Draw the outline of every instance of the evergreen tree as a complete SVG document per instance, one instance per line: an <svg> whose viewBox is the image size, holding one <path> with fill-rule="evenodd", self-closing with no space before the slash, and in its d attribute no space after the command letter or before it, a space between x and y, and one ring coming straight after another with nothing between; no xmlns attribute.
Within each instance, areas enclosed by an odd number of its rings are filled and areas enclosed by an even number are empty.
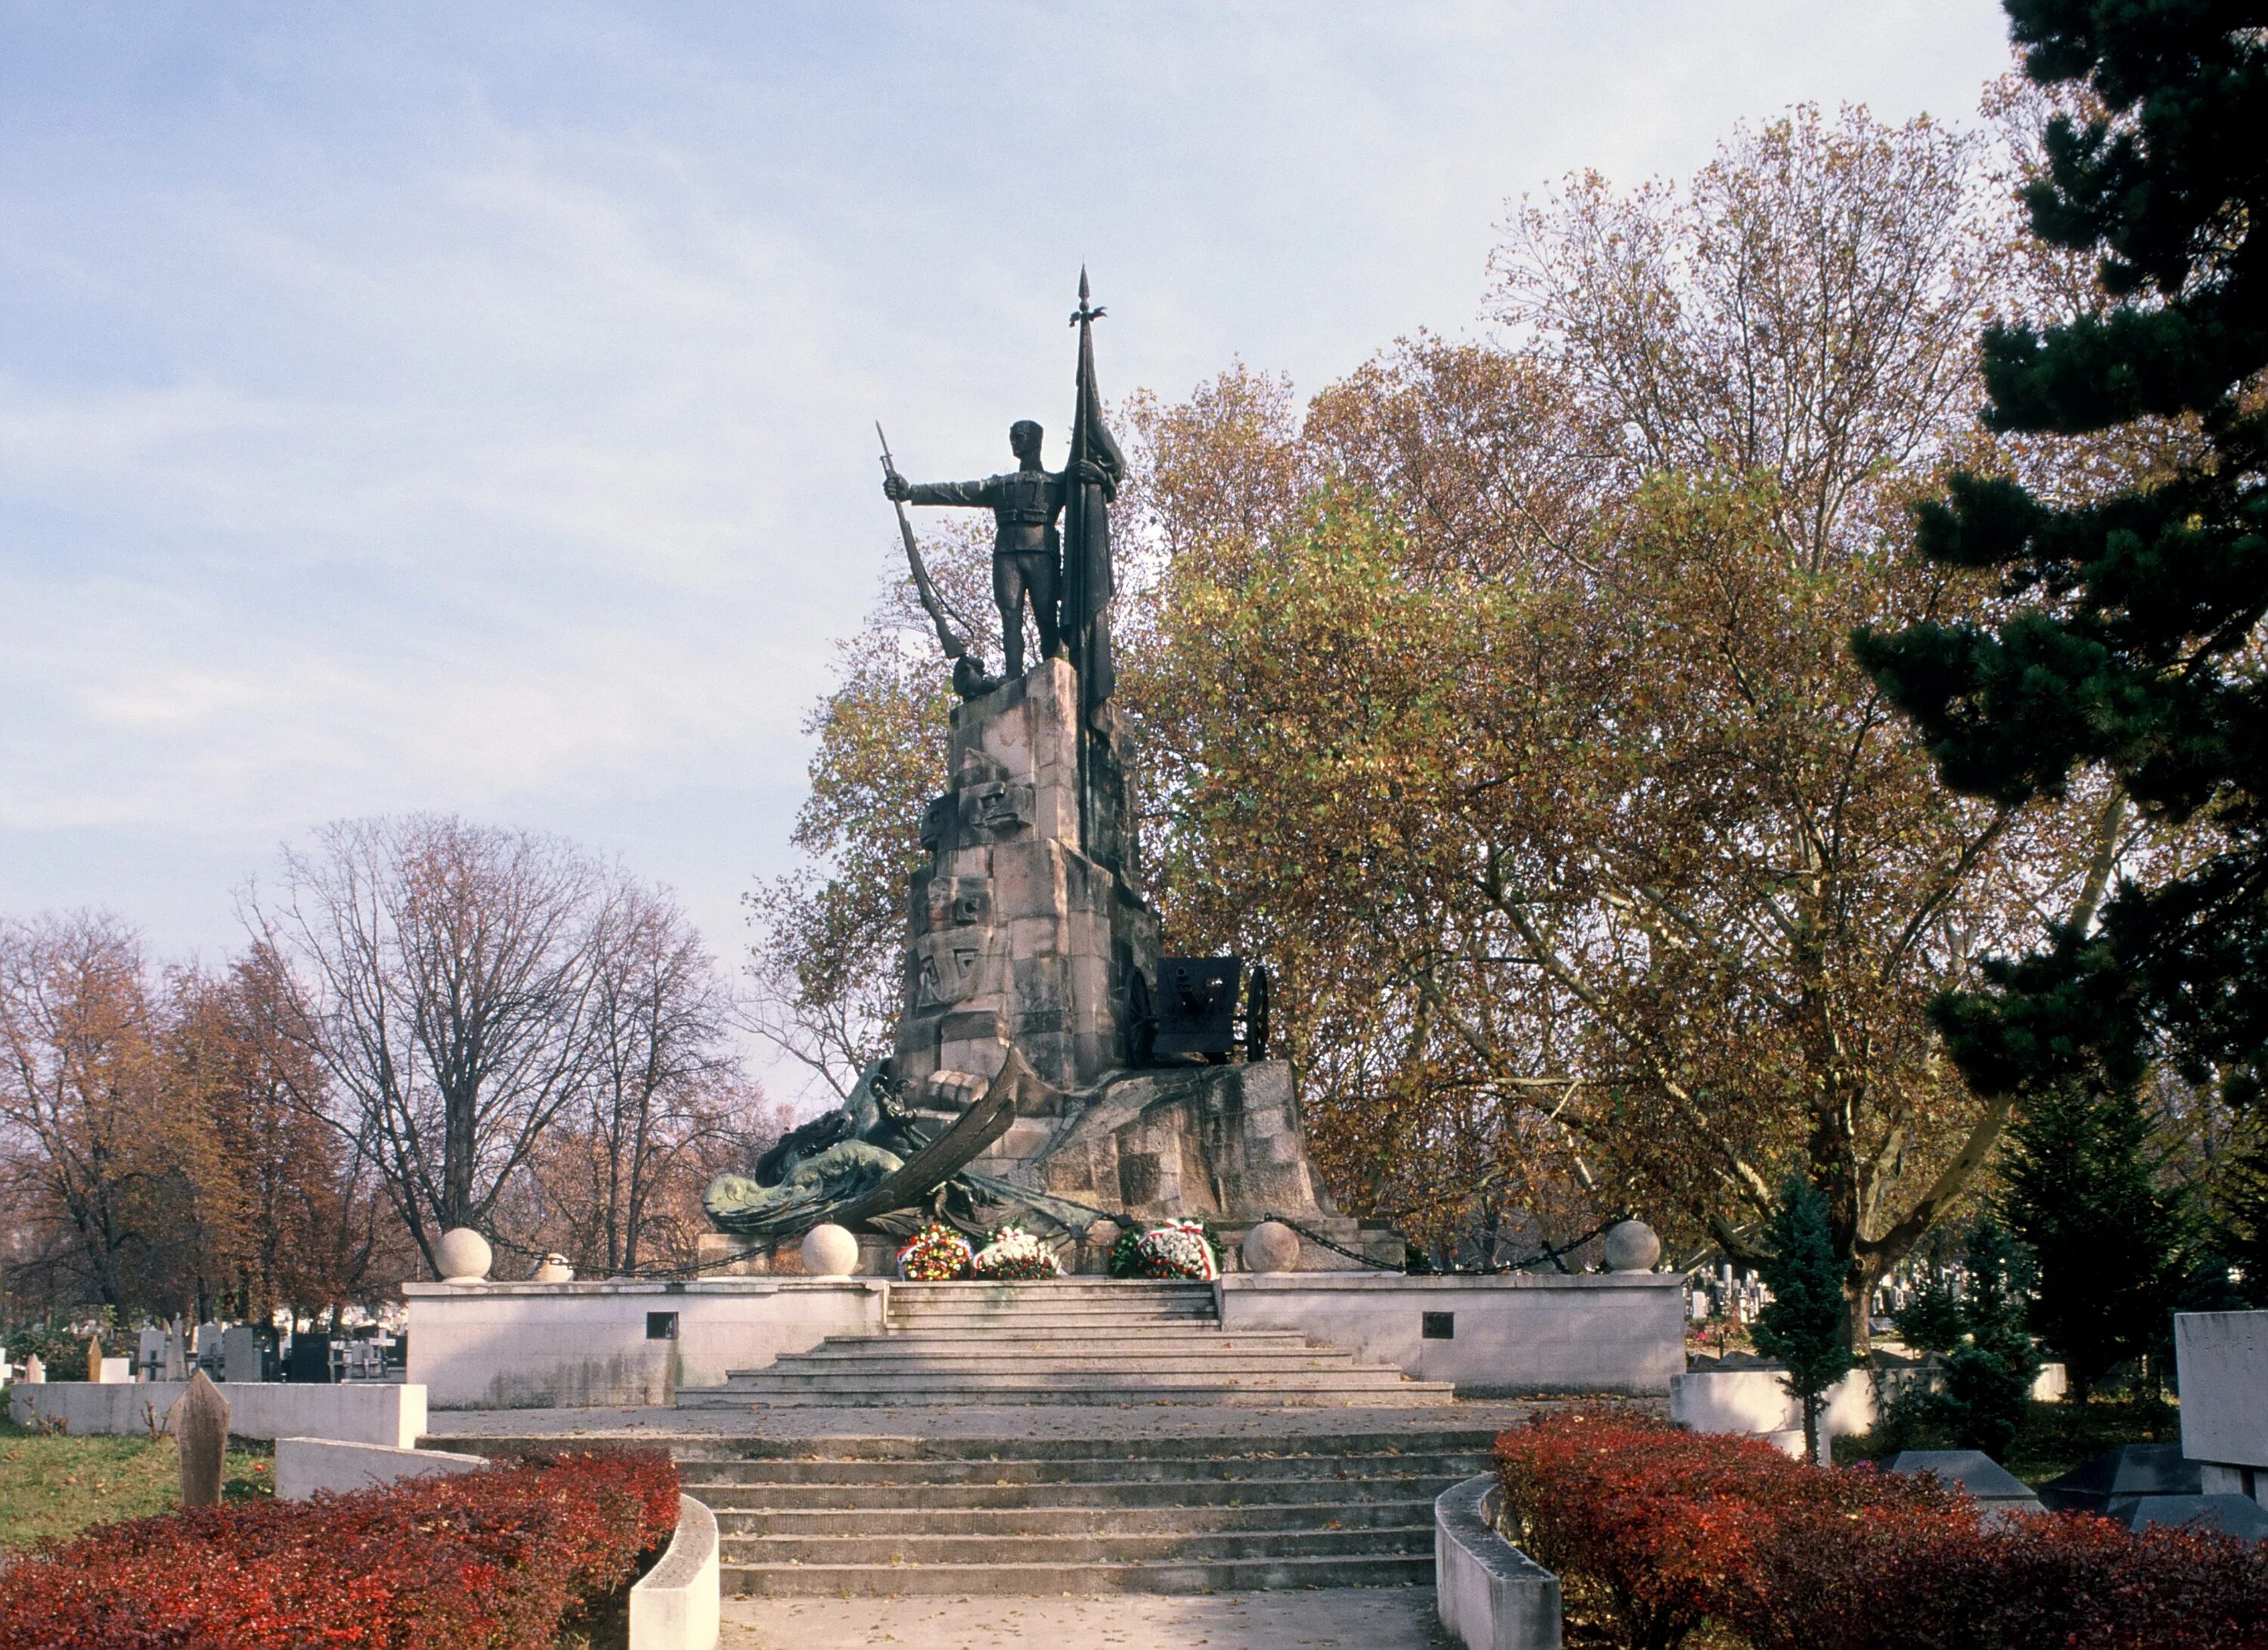
<svg viewBox="0 0 2268 1650"><path fill-rule="evenodd" d="M1907 1306L1896 1315L1895 1324L1900 1341L1916 1352L1948 1354L1960 1344L1967 1330L1960 1303L1944 1274L1934 1268Z"/></svg>
<svg viewBox="0 0 2268 1650"><path fill-rule="evenodd" d="M2032 1384L2042 1365L2037 1350L2025 1326L2025 1298L2034 1279L2031 1257L2003 1228L1987 1219L1972 1229L1965 1258L1967 1278L1962 1314L1970 1337L1948 1360L1942 1411L1958 1445L1981 1450L1997 1460L2003 1457L2028 1414Z"/></svg>
<svg viewBox="0 0 2268 1650"><path fill-rule="evenodd" d="M1760 1315L1752 1336L1759 1351L1786 1364L1786 1385L1801 1405L1807 1455L1815 1464L1822 1460L1817 1423L1825 1391L1853 1366L1850 1310L1843 1288L1845 1268L1830 1227L1828 1204L1818 1190L1799 1176L1789 1175L1761 1236L1771 1255L1757 1268L1772 1297Z"/></svg>
<svg viewBox="0 0 2268 1650"><path fill-rule="evenodd" d="M2149 1122L2132 1089L2099 1091L2080 1083L2060 1083L2029 1097L2012 1130L2011 1148L2003 1164L2008 1191L2004 1206L2008 1221L2036 1257L2040 1282L2029 1315L2031 1324L2066 1366L2073 1396L2084 1401L2114 1364L2150 1352L2163 1338L2182 1277L2185 1214L2182 1197L2156 1185L2146 1151Z"/></svg>
<svg viewBox="0 0 2268 1650"><path fill-rule="evenodd" d="M2220 1251L2237 1273L2236 1293L2253 1308L2268 1308L2268 1138L2263 1138L2242 1155L2231 1175L2231 1184L2226 1195L2227 1217L2220 1237Z"/></svg>
<svg viewBox="0 0 2268 1650"><path fill-rule="evenodd" d="M2194 1077L2216 1070L2240 1105L2259 1095L2268 1056L2268 677L2258 669L2268 571L2268 9L2255 0L2004 0L2029 77L2044 86L2083 83L2102 112L2081 122L2058 116L2044 131L2045 171L2025 192L2035 233L2056 247L2095 253L2108 309L2058 326L1999 325L1982 339L1989 424L1999 431L2073 438L2154 420L2178 456L2149 477L2087 499L2051 498L2013 480L1962 474L1918 514L1918 548L1941 564L2002 569L2009 613L1999 624L1918 624L1894 635L1858 632L1858 655L1925 733L1948 785L2012 803L2063 791L2075 768L2102 768L2151 816L2206 829L2213 849L2148 886L2122 881L2095 927L2053 929L2036 955L1986 967L1986 990L1940 1003L1953 1055L1979 1090L2006 1095L2096 1072L2131 1085L2155 1042Z"/></svg>

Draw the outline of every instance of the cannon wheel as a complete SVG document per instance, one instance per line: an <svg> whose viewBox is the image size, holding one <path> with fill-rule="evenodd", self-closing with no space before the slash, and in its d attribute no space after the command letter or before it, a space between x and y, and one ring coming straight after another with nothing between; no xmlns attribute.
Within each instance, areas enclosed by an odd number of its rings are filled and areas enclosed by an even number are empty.
<svg viewBox="0 0 2268 1650"><path fill-rule="evenodd" d="M1149 982L1139 968L1130 969L1126 991L1127 1013L1125 1031L1130 1066L1139 1069L1152 1064L1159 1023Z"/></svg>

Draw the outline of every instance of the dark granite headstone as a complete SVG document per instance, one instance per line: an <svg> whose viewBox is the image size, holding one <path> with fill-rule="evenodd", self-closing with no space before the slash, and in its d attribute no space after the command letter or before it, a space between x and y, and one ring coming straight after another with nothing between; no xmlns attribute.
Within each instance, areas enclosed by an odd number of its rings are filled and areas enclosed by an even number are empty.
<svg viewBox="0 0 2268 1650"><path fill-rule="evenodd" d="M2230 1493L2207 1495L2174 1493L2115 1497L2108 1503L2104 1515L2136 1532L2151 1526L2203 1529L2250 1541L2268 1540L2268 1510L2246 1496Z"/></svg>
<svg viewBox="0 0 2268 1650"><path fill-rule="evenodd" d="M2014 1512L2038 1511L2040 1500L2028 1486L1983 1452L1973 1450L1906 1450L1893 1456L1886 1465L1890 1471L1907 1474L1933 1473L1943 1484L1959 1488L1986 1508Z"/></svg>
<svg viewBox="0 0 2268 1650"><path fill-rule="evenodd" d="M2110 1450L2040 1487L2040 1502L2051 1510L2104 1514L2113 1498L2170 1495L2196 1496L2203 1491L2198 1464L2183 1458L2178 1443L2124 1445Z"/></svg>

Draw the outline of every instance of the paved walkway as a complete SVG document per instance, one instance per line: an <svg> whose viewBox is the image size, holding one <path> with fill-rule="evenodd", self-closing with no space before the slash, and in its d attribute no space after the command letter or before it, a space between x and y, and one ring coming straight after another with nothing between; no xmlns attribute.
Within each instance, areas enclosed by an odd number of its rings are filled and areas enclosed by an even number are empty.
<svg viewBox="0 0 2268 1650"><path fill-rule="evenodd" d="M873 1646L902 1645L928 1650L1445 1650L1454 1644L1437 1624L1432 1587L1406 1587L1185 1596L1116 1595L1094 1597L908 1598L904 1599L728 1598L720 1650L865 1650Z"/></svg>

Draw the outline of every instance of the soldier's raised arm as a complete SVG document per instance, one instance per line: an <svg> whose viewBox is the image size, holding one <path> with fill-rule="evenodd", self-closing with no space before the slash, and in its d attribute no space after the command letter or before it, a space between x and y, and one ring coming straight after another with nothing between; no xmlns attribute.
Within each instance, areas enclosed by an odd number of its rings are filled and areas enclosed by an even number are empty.
<svg viewBox="0 0 2268 1650"><path fill-rule="evenodd" d="M968 482L910 484L903 477L894 474L885 478L885 495L899 501L917 505L978 507L988 507L995 504L993 478Z"/></svg>

